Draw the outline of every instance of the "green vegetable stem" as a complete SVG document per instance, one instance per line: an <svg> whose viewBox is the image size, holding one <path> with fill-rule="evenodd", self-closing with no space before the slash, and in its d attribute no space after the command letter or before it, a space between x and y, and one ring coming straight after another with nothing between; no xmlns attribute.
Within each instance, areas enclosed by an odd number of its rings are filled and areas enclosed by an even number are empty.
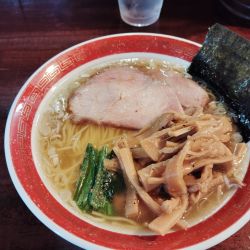
<svg viewBox="0 0 250 250"><path fill-rule="evenodd" d="M77 182L75 192L73 198L79 208L84 211L88 211L88 212L92 210L97 211L106 215L114 215L114 211L112 201L114 194L121 191L124 183L121 175L117 173L110 171L106 170L104 166L104 159L111 158L115 155L111 152L108 152L108 149L105 145L99 152L94 149L93 145L88 144L86 150L83 162L80 167L80 176Z"/></svg>

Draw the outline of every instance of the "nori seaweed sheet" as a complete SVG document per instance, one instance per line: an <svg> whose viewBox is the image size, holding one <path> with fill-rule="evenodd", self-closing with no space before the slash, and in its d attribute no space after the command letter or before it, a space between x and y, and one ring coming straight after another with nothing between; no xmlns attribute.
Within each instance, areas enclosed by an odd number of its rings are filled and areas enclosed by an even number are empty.
<svg viewBox="0 0 250 250"><path fill-rule="evenodd" d="M194 78L199 79L206 82L208 87L212 90L216 90L217 96L221 95L231 112L242 133L244 140L249 142L250 138L250 42L242 37L231 31L219 24L215 24L210 28L202 47L198 53L193 59L188 71Z"/></svg>

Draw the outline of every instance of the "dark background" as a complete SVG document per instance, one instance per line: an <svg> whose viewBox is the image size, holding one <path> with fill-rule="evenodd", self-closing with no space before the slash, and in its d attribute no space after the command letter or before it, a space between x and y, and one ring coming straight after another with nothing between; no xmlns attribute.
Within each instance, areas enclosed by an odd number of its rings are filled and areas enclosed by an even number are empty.
<svg viewBox="0 0 250 250"><path fill-rule="evenodd" d="M86 40L103 35L127 32L155 32L183 37L198 42L202 42L209 26L218 21L250 40L249 21L245 21L233 16L219 5L219 1L199 0L165 0L160 19L157 23L145 28L137 28L131 27L122 22L119 15L117 0L60 0L6 1L0 0L0 137L1 141L0 156L0 249L26 249L79 249L56 235L37 220L24 204L18 195L12 183L7 170L4 153L3 144L4 131L7 115L12 102L25 80L42 64L59 52L71 46ZM250 222L236 234L212 249L250 249Z"/></svg>

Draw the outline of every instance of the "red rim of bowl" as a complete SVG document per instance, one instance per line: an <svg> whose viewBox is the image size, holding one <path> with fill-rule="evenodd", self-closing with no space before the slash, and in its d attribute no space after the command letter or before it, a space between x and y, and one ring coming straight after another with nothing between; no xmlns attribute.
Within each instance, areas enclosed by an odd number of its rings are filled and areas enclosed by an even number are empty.
<svg viewBox="0 0 250 250"><path fill-rule="evenodd" d="M184 248L201 249L210 247L227 238L241 228L250 218L250 185L246 185L242 189L238 189L230 200L218 211L212 216L187 230L170 233L165 236L141 236L120 234L98 228L78 218L63 207L49 192L42 182L34 164L31 151L31 132L34 116L39 105L46 94L57 81L67 74L81 65L96 59L109 55L133 52L157 53L177 57L190 62L199 49L199 44L180 38L165 35L145 33L129 33L102 37L79 44L68 49L55 56L38 69L26 82L15 99L9 114L5 134L5 151L8 168L13 182L20 196L37 218L57 234L74 244L91 249L101 249L105 248L122 249L177 249ZM248 171L244 180L245 184L250 184L250 172Z"/></svg>

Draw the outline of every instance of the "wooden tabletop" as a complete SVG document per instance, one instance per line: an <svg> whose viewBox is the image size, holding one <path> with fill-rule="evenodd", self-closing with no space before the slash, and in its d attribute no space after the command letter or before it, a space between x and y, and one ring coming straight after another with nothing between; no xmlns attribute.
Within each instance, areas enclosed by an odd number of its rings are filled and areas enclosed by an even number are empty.
<svg viewBox="0 0 250 250"><path fill-rule="evenodd" d="M22 85L37 68L57 53L71 46L86 40L104 35L126 32L155 32L183 37L198 42L202 42L209 26L217 22L225 25L250 40L250 30L249 22L236 18L220 7L218 1L202 0L165 0L160 19L157 23L145 28L137 28L129 26L122 22L119 15L117 0L84 0L80 1L74 0L45 0L41 1L35 0L16 0L8 1L0 1L0 126L0 137L3 142L5 124L11 104ZM3 143L1 143L0 162L0 249L23 249L27 250L34 249L80 249L61 238L44 226L29 210L24 204L14 188L7 170L4 153ZM225 241L211 249L250 249L250 222L242 228L242 229Z"/></svg>

